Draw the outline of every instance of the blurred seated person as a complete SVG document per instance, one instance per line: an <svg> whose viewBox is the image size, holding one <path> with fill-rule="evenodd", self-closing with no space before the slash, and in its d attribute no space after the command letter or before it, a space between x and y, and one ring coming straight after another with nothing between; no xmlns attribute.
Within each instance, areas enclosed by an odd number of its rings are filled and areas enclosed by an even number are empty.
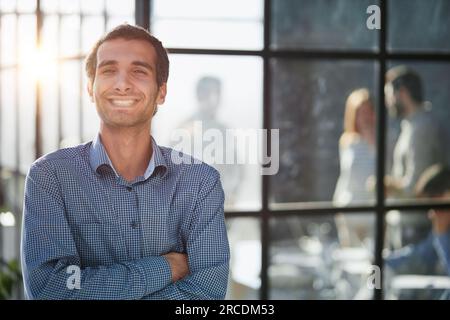
<svg viewBox="0 0 450 320"><path fill-rule="evenodd" d="M426 238L417 244L413 245L409 245L401 249L395 251L386 258L385 262L389 270L395 274L435 275L450 276L450 209L433 209L428 212L428 216L432 223L432 230ZM450 168L440 164L436 164L427 169L420 177L416 186L416 193L419 198L428 198L437 200L450 198ZM432 294L425 296L422 294L421 298L442 298L445 293L446 298L450 298L449 289L444 292L437 290ZM411 295L406 298L413 298Z"/></svg>
<svg viewBox="0 0 450 320"><path fill-rule="evenodd" d="M346 100L344 120L344 131L339 142L340 166L340 175L337 182L333 198L333 203L337 206L346 206L350 204L365 204L369 201L374 200L374 194L365 187L369 176L373 175L375 164L375 113L373 101L369 91L365 88L361 88L353 91ZM353 213L348 215L344 218L340 213L336 218L336 222L338 229L340 243L345 246L358 245L366 237L369 232L367 224L366 214Z"/></svg>

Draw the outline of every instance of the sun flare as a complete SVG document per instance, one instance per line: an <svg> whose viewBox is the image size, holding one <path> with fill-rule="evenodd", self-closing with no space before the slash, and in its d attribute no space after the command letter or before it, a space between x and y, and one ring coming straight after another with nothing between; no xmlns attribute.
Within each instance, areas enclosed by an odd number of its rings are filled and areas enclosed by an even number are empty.
<svg viewBox="0 0 450 320"><path fill-rule="evenodd" d="M40 83L52 81L56 81L57 77L57 56L55 52L54 48L42 47L36 47L28 52L24 52L19 58L19 65L21 72L24 72L27 77L32 77L35 81Z"/></svg>

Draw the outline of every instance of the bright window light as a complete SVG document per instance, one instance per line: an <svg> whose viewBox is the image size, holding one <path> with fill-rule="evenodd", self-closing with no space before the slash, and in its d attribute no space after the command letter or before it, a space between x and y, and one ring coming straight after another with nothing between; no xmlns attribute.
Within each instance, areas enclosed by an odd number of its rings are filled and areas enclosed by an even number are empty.
<svg viewBox="0 0 450 320"><path fill-rule="evenodd" d="M10 212L1 212L0 215L0 225L4 227L11 227L15 226L15 219L14 215Z"/></svg>

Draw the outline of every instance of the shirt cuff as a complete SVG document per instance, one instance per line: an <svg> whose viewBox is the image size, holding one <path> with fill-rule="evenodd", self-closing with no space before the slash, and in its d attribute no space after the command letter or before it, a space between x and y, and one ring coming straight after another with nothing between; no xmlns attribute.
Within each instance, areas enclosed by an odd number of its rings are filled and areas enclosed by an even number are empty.
<svg viewBox="0 0 450 320"><path fill-rule="evenodd" d="M152 257L145 258L139 261L138 267L144 276L146 284L146 290L144 296L151 294L164 288L172 283L172 277L170 265L166 259L162 256L154 256Z"/></svg>

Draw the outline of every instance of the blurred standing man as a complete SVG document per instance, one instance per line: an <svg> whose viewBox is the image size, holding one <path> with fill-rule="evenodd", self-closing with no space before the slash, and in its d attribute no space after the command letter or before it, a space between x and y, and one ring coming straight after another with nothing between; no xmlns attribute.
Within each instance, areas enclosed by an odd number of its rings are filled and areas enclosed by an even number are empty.
<svg viewBox="0 0 450 320"><path fill-rule="evenodd" d="M92 141L72 148L62 149L38 159L31 167L26 180L22 240L22 264L26 296L36 299L224 299L226 291L229 263L229 250L223 212L224 196L218 172L206 164L176 164L171 161L172 149L158 146L150 134L152 118L165 99L169 67L168 56L160 41L141 28L124 24L109 32L96 43L86 61L86 69L89 80L88 91L101 120L99 135ZM70 286L68 277L78 270L80 278L77 286Z"/></svg>
<svg viewBox="0 0 450 320"><path fill-rule="evenodd" d="M436 118L432 115L430 103L424 101L422 82L419 75L411 69L405 66L398 66L389 70L386 75L385 95L387 108L390 114L401 119L401 125L400 134L394 149L392 175L385 178L387 195L399 199L412 199L416 197L414 190L416 183L423 172L432 165L438 163L446 163L446 147L444 143L445 135ZM398 248L409 242L416 242L426 235L430 223L421 215L413 215L403 212L400 216L402 232L393 234L393 245Z"/></svg>
<svg viewBox="0 0 450 320"><path fill-rule="evenodd" d="M395 146L393 163L392 176L387 179L386 189L388 194L396 197L407 198L414 198L414 188L421 174L430 166L436 163L445 163L445 147L443 143L444 136L438 124L427 107L423 99L422 84L419 75L414 71L404 66L399 66L392 69L387 72L385 89L386 103L390 114L402 119L400 135Z"/></svg>
<svg viewBox="0 0 450 320"><path fill-rule="evenodd" d="M221 121L218 116L219 110L221 106L222 84L219 78L215 76L203 76L198 80L196 89L197 109L195 113L186 121L179 126L178 129L186 129L193 138L196 134L204 134L209 131L210 134L217 133L226 139L226 133L228 126ZM240 182L244 179L245 169L243 165L237 164L229 164L225 162L223 163L212 163L213 167L218 170L222 178L221 180L225 195L225 207L229 206L232 207L236 204L239 193ZM190 143L184 146L182 150L191 150L193 156L202 159L206 146L199 150L195 150L191 144L195 138L190 141ZM237 152L232 144L226 144L224 151L232 154ZM200 126L202 132L196 132L196 126Z"/></svg>

